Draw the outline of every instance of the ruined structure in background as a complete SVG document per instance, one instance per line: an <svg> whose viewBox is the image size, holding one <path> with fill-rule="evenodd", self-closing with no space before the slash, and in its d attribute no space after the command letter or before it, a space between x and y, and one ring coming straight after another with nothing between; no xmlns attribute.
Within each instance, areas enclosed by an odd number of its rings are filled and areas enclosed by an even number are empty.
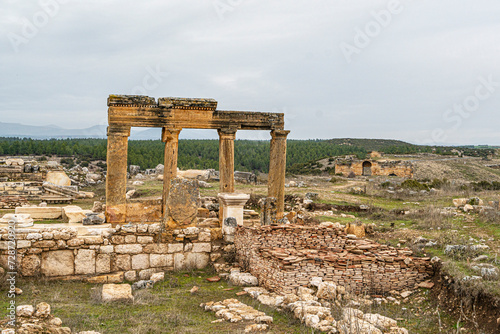
<svg viewBox="0 0 500 334"><path fill-rule="evenodd" d="M27 204L27 201L43 201L47 203L71 203L74 199L87 197L86 192L80 192L77 186L72 186L72 181L64 171L62 167L58 162L54 161L39 162L31 157L18 157L14 159L10 158L0 161L0 209L12 209Z"/></svg>
<svg viewBox="0 0 500 334"><path fill-rule="evenodd" d="M165 98L154 99L146 96L110 95L108 99L108 135L106 193L106 217L108 222L114 225L138 220L138 216L133 213L146 209L161 213L164 219L170 219L170 225L174 224L184 225L179 221L165 216L170 194L170 185L177 173L178 140L180 131L184 128L217 130L219 135L219 172L221 193L234 193L234 141L237 130L271 130L270 160L268 190L268 196L277 199L277 218L283 218L286 153L286 138L289 132L284 129L284 115L280 113L229 111L216 110L217 101L211 99ZM163 194L161 206L156 203L126 203L127 157L128 139L131 127L162 127L162 139L165 143ZM147 221L157 221L159 217L147 217ZM144 221L144 215L138 221ZM221 211L219 217L225 216Z"/></svg>
<svg viewBox="0 0 500 334"><path fill-rule="evenodd" d="M412 162L397 160L399 161L380 160L376 161L371 159L364 160L346 159L340 159L336 161L335 168L335 174L342 174L347 177L352 172L357 176L395 176L408 178L412 178L414 170Z"/></svg>

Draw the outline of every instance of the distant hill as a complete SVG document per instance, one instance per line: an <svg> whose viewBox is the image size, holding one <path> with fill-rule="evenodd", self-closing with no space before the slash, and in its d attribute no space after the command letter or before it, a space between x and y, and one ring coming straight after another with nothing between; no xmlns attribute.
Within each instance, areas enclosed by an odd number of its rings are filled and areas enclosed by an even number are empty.
<svg viewBox="0 0 500 334"><path fill-rule="evenodd" d="M39 139L73 139L84 138L107 139L107 125L97 125L82 129L68 129L53 125L41 126L26 125L18 123L10 123L0 122L0 137L9 137ZM161 128L146 128L132 127L130 140L161 140ZM213 130L202 130L184 129L181 133L181 138L202 139L218 139L217 131Z"/></svg>
<svg viewBox="0 0 500 334"><path fill-rule="evenodd" d="M384 152L384 150L390 148L401 147L422 148L423 146L416 145L408 143L403 141L390 139L368 139L346 138L337 138L335 139L326 140L326 141L335 145L346 146L353 146L362 148L368 151L380 151Z"/></svg>
<svg viewBox="0 0 500 334"><path fill-rule="evenodd" d="M21 138L44 139L55 138L59 139L66 138L106 138L106 126L102 125L96 125L88 128L80 129L66 129L54 125L40 126L25 125L18 123L8 123L0 122L0 137L17 137Z"/></svg>

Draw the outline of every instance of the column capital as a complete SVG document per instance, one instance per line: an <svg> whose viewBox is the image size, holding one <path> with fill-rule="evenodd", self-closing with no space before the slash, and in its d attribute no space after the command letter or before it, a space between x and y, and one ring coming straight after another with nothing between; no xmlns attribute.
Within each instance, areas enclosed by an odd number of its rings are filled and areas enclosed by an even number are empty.
<svg viewBox="0 0 500 334"><path fill-rule="evenodd" d="M235 128L223 128L217 130L219 135L220 139L229 139L234 140L235 138L236 133L237 129Z"/></svg>
<svg viewBox="0 0 500 334"><path fill-rule="evenodd" d="M162 141L165 142L169 141L170 140L178 140L179 135L182 129L174 128L170 129L170 128L163 127L162 130Z"/></svg>
<svg viewBox="0 0 500 334"><path fill-rule="evenodd" d="M130 135L130 131L131 127L129 126L123 126L111 125L107 127L107 136L113 135L116 136L124 136L129 137Z"/></svg>
<svg viewBox="0 0 500 334"><path fill-rule="evenodd" d="M271 133L272 139L286 139L288 134L290 133L290 130L272 130Z"/></svg>

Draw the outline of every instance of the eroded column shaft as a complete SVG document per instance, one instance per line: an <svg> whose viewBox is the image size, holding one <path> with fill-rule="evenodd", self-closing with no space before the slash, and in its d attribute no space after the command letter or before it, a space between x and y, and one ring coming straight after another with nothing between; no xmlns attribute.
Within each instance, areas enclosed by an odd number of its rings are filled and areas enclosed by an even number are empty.
<svg viewBox="0 0 500 334"><path fill-rule="evenodd" d="M178 146L178 139L181 129L172 129L162 128L162 141L165 142L164 163L163 186L162 203L162 207L164 219L166 219L167 204L170 190L171 180L175 178L177 174Z"/></svg>
<svg viewBox="0 0 500 334"><path fill-rule="evenodd" d="M106 187L106 221L114 225L125 223L126 217L126 195L127 173L127 162L128 138L130 135L130 127L117 127L109 126L107 133L108 137L107 144L107 164Z"/></svg>
<svg viewBox="0 0 500 334"><path fill-rule="evenodd" d="M234 142L236 131L235 129L218 129L219 137L219 167L220 189L220 193L230 193L234 192Z"/></svg>
<svg viewBox="0 0 500 334"><path fill-rule="evenodd" d="M277 201L277 211L276 218L279 219L283 218L284 208L285 183L286 161L286 138L290 131L284 130L274 130L270 132L272 137L270 145L270 159L268 183L268 197L275 197Z"/></svg>

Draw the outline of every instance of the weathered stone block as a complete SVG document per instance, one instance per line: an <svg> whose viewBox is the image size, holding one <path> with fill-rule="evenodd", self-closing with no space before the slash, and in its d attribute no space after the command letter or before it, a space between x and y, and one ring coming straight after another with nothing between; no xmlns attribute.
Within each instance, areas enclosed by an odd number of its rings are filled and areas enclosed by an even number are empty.
<svg viewBox="0 0 500 334"><path fill-rule="evenodd" d="M49 248L54 247L56 246L56 242L53 240L42 240L40 241L36 241L32 243L33 248L34 247L41 248Z"/></svg>
<svg viewBox="0 0 500 334"><path fill-rule="evenodd" d="M31 241L25 240L18 240L16 244L16 247L19 249L27 248L31 247Z"/></svg>
<svg viewBox="0 0 500 334"><path fill-rule="evenodd" d="M193 246L192 252L196 253L207 252L211 252L211 244L209 243L194 243Z"/></svg>
<svg viewBox="0 0 500 334"><path fill-rule="evenodd" d="M168 253L175 253L182 252L184 248L184 245L181 243L178 243L174 244L168 244Z"/></svg>
<svg viewBox="0 0 500 334"><path fill-rule="evenodd" d="M211 233L209 229L205 229L201 231L200 232L198 236L198 241L203 242L210 242L211 240Z"/></svg>
<svg viewBox="0 0 500 334"><path fill-rule="evenodd" d="M133 302L134 298L132 294L132 290L130 284L103 284L101 296L103 302Z"/></svg>
<svg viewBox="0 0 500 334"><path fill-rule="evenodd" d="M137 279L137 275L136 271L128 271L124 273L124 277L126 281L136 281Z"/></svg>
<svg viewBox="0 0 500 334"><path fill-rule="evenodd" d="M30 214L31 218L36 219L58 219L62 217L62 208L58 207L16 207L15 212L17 214Z"/></svg>
<svg viewBox="0 0 500 334"><path fill-rule="evenodd" d="M193 253L187 253L186 256L185 264L187 269L202 269L206 267L208 265L209 261L209 255L205 253L197 253L191 252Z"/></svg>
<svg viewBox="0 0 500 334"><path fill-rule="evenodd" d="M149 255L147 254L138 254L132 256L132 269L136 270L141 269L145 269L149 268Z"/></svg>
<svg viewBox="0 0 500 334"><path fill-rule="evenodd" d="M171 254L150 254L150 266L153 267L172 267L174 262L173 259L173 255Z"/></svg>
<svg viewBox="0 0 500 334"><path fill-rule="evenodd" d="M184 254L180 253L175 253L173 257L174 257L174 270L178 271L186 268L186 260Z"/></svg>
<svg viewBox="0 0 500 334"><path fill-rule="evenodd" d="M88 249L79 249L77 254L75 258L75 274L95 274L95 266L96 262L95 257L95 251Z"/></svg>
<svg viewBox="0 0 500 334"><path fill-rule="evenodd" d="M123 282L124 278L124 276L123 272L119 272L121 273L118 273L107 275L107 279L108 283L119 283Z"/></svg>
<svg viewBox="0 0 500 334"><path fill-rule="evenodd" d="M137 239L137 243L142 244L148 244L153 243L153 237L151 236L138 236Z"/></svg>
<svg viewBox="0 0 500 334"><path fill-rule="evenodd" d="M111 255L109 254L98 254L96 257L96 263L95 265L96 269L96 273L109 273L111 270Z"/></svg>
<svg viewBox="0 0 500 334"><path fill-rule="evenodd" d="M88 245L98 245L103 243L103 239L102 236L84 236L83 239L85 244Z"/></svg>
<svg viewBox="0 0 500 334"><path fill-rule="evenodd" d="M65 276L74 274L74 255L72 250L59 250L57 251L51 251L42 253L41 270L42 275L49 276Z"/></svg>
<svg viewBox="0 0 500 334"><path fill-rule="evenodd" d="M139 271L139 279L144 280L149 280L152 275L157 272L157 269L153 268L149 268L151 269L146 269Z"/></svg>
<svg viewBox="0 0 500 334"><path fill-rule="evenodd" d="M84 240L80 238L75 238L67 241L67 245L71 247L78 247L84 244Z"/></svg>
<svg viewBox="0 0 500 334"><path fill-rule="evenodd" d="M140 233L146 233L148 229L148 224L137 224L137 232Z"/></svg>
<svg viewBox="0 0 500 334"><path fill-rule="evenodd" d="M137 254L142 252L142 246L138 244L126 244L124 245L116 245L115 248L115 252L119 254Z"/></svg>
<svg viewBox="0 0 500 334"><path fill-rule="evenodd" d="M119 271L121 270L126 271L131 269L131 264L130 255L126 254L124 255L116 255L116 256L113 267L113 271Z"/></svg>
<svg viewBox="0 0 500 334"><path fill-rule="evenodd" d="M99 249L100 253L107 254L113 253L114 249L114 246L112 245L107 245L105 246L101 246Z"/></svg>
<svg viewBox="0 0 500 334"><path fill-rule="evenodd" d="M155 243L153 244L149 244L145 246L144 247L144 253L152 253L163 254L168 252L168 245L166 244L159 244Z"/></svg>
<svg viewBox="0 0 500 334"><path fill-rule="evenodd" d="M40 269L41 261L39 256L35 255L28 255L23 257L21 264L21 274L24 276L35 276L40 273Z"/></svg>
<svg viewBox="0 0 500 334"><path fill-rule="evenodd" d="M128 244L136 243L137 239L135 235L126 235L125 238L125 243L130 243Z"/></svg>
<svg viewBox="0 0 500 334"><path fill-rule="evenodd" d="M192 180L182 179L175 178L177 179L172 180L170 189L168 207L171 218L180 225L187 225L191 224L196 220L199 204L199 189L196 181Z"/></svg>

